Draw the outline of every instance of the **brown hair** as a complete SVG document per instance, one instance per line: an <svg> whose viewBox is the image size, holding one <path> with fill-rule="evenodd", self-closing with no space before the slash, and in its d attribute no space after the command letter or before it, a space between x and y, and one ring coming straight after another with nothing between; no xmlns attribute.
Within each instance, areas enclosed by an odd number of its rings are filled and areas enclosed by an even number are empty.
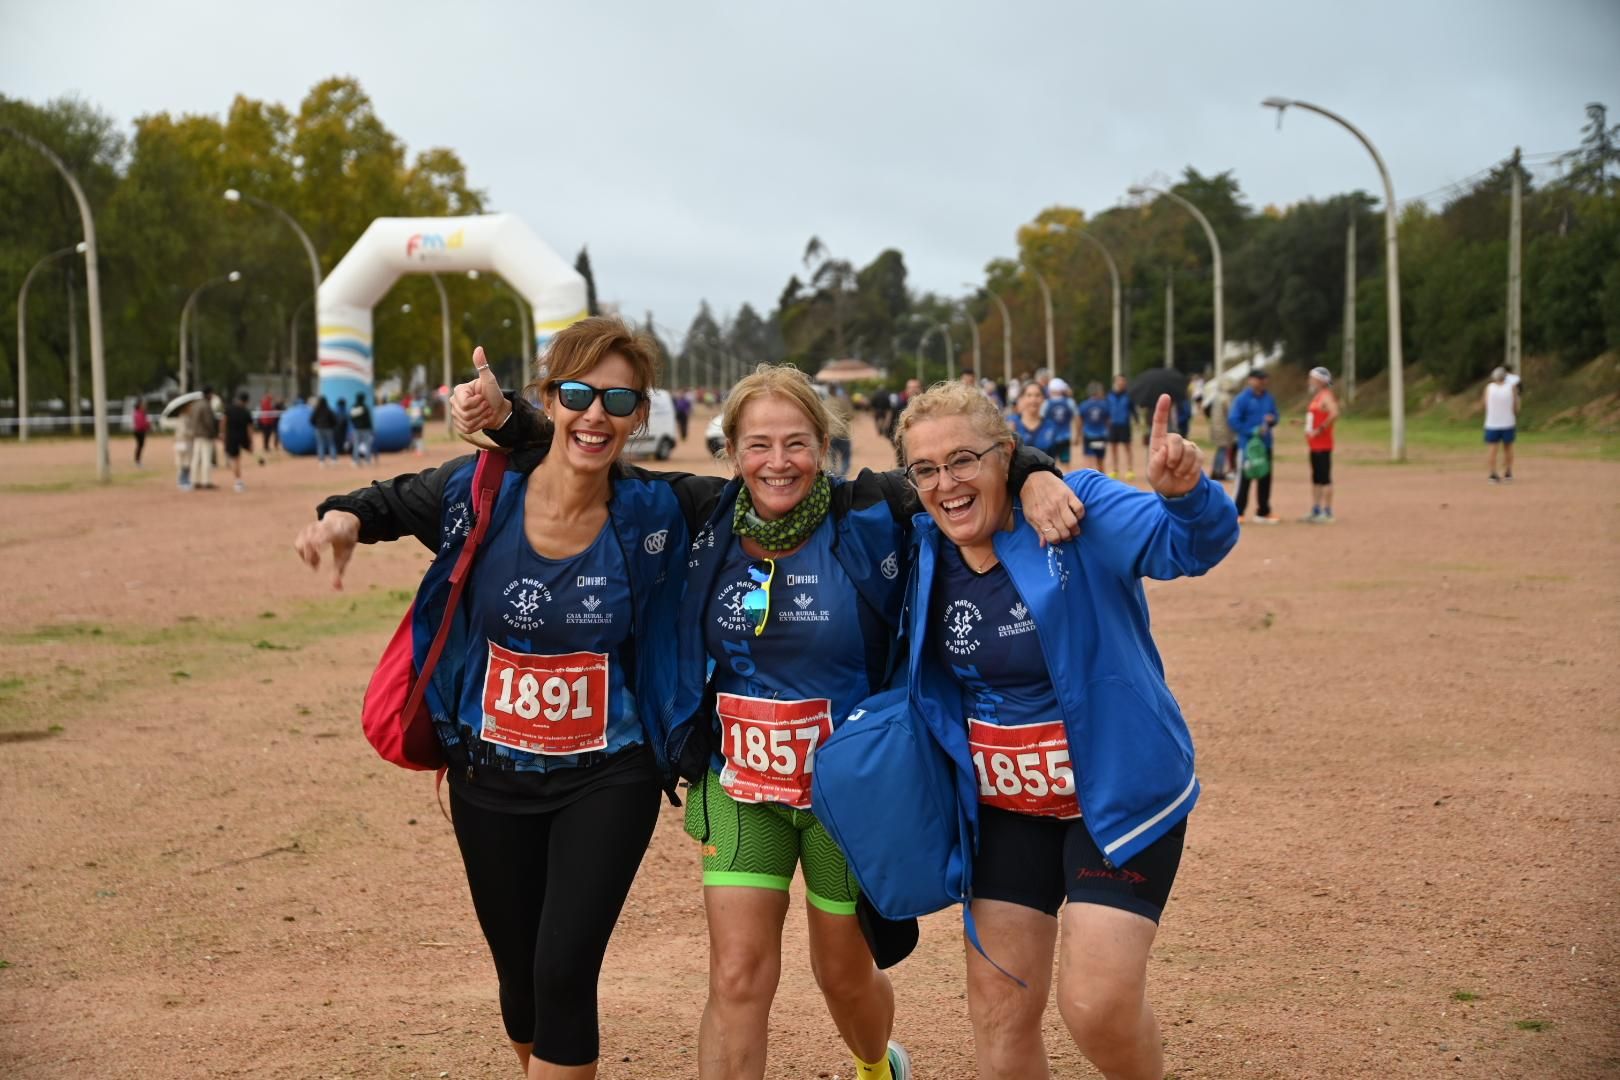
<svg viewBox="0 0 1620 1080"><path fill-rule="evenodd" d="M917 424L927 420L958 416L966 418L978 433L997 442L1015 444L1016 439L1010 426L996 405L979 388L952 381L936 383L923 393L912 399L901 414L895 439L905 457L905 435Z"/></svg>
<svg viewBox="0 0 1620 1080"><path fill-rule="evenodd" d="M829 438L845 436L847 430L843 421L829 409L806 374L794 366L787 364L775 365L763 363L733 387L727 397L722 417L722 427L726 441L734 447L738 440L740 419L743 409L756 398L775 395L784 398L799 408L809 420L813 430L824 451Z"/></svg>
<svg viewBox="0 0 1620 1080"><path fill-rule="evenodd" d="M537 377L524 388L524 394L532 400L541 400L560 382L579 378L597 366L609 355L616 354L624 358L633 370L634 388L645 395L656 384L660 365L660 348L647 334L634 329L616 316L592 316L571 324L555 334L541 359Z"/></svg>

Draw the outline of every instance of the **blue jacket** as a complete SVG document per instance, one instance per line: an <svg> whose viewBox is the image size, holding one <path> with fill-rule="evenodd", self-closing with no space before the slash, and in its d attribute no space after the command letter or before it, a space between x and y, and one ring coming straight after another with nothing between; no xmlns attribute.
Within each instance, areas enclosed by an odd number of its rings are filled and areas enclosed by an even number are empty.
<svg viewBox="0 0 1620 1080"><path fill-rule="evenodd" d="M676 672L676 642L667 629L675 624L686 570L687 527L683 515L685 503L675 487L637 469L621 466L614 478L608 516L627 568L632 599L631 672L629 684L636 698L641 724L669 788L674 786L664 748L674 717L696 706L681 700ZM317 513L340 508L360 517L360 542L371 543L414 535L436 555L420 583L413 610L413 644L419 668L440 622L450 589L450 573L472 524L470 491L477 457L465 455L434 469L375 483L370 487L324 500ZM457 720L457 709L464 672L466 607L465 600L449 633L445 650L424 697L448 761L454 766L478 765ZM492 513L491 528L497 528L521 505L525 483L543 455L532 451L514 452ZM479 573L476 557L471 572Z"/></svg>
<svg viewBox="0 0 1620 1080"><path fill-rule="evenodd" d="M1077 774L1077 796L1085 825L1111 864L1122 865L1189 815L1199 794L1190 733L1164 678L1163 666L1151 636L1141 577L1163 580L1204 574L1230 552L1239 535L1234 504L1221 488L1206 478L1183 499L1166 500L1083 469L1064 478L1088 508L1080 540L1043 549L1016 511L1013 531L995 535L994 547L1037 626L1037 638L1053 682ZM929 518L916 525L914 562L905 615L912 709L953 762L961 834L978 849L978 786L969 754L959 686L940 665L928 640L931 587L943 536ZM971 897L971 855L963 854L962 900ZM902 781L887 798L911 799ZM902 846L913 841L898 835L888 841Z"/></svg>
<svg viewBox="0 0 1620 1080"><path fill-rule="evenodd" d="M883 678L889 648L898 626L905 587L911 517L896 512L905 481L864 470L855 481L829 476L833 491L829 514L834 520L833 554L862 600L862 609L851 622L852 631L858 626L867 643L870 681L874 688ZM741 480L733 479L726 484L706 523L695 533L686 567L686 598L680 620L675 624L681 701L695 706L678 713L670 744L671 760L679 761L688 736L687 722L713 722L711 712L694 708L702 699L710 668L703 629L704 610L735 537L732 526Z"/></svg>
<svg viewBox="0 0 1620 1080"><path fill-rule="evenodd" d="M1115 425L1131 424L1134 413L1134 406L1128 392L1109 392L1105 399L1108 405L1110 416L1110 422Z"/></svg>
<svg viewBox="0 0 1620 1080"><path fill-rule="evenodd" d="M1259 428L1262 439L1269 449L1273 444L1272 426L1265 424L1265 416L1280 417L1275 397L1268 391L1256 396L1251 387L1246 387L1233 401L1229 412L1228 423L1238 442L1244 444Z"/></svg>

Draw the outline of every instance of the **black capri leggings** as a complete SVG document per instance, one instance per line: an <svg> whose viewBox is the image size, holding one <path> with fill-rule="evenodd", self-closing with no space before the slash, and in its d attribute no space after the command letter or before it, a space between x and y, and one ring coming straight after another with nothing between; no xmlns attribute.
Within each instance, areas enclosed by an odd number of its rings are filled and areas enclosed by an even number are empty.
<svg viewBox="0 0 1620 1080"><path fill-rule="evenodd" d="M594 789L556 810L537 814L505 813L483 809L451 792L453 822L477 916L496 965L502 1016L509 1040L532 1044L535 1058L562 1066L588 1065L599 1057L597 984L607 944L657 821L660 791L655 781L638 782Z"/></svg>

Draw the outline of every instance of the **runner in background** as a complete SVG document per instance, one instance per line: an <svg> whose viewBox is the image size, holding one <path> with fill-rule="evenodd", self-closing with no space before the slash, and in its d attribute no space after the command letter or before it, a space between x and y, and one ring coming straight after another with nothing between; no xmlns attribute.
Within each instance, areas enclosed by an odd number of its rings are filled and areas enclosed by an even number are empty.
<svg viewBox="0 0 1620 1080"><path fill-rule="evenodd" d="M1488 448L1489 481L1493 484L1513 480L1514 447L1520 399L1517 382L1509 384L1507 370L1500 366L1494 369L1484 392L1484 438ZM1501 448L1505 467L1503 476L1497 473L1498 447Z"/></svg>
<svg viewBox="0 0 1620 1080"><path fill-rule="evenodd" d="M1135 480L1134 465L1134 451L1132 445L1132 426L1134 415L1134 407L1128 392L1128 381L1124 375L1114 377L1113 389L1106 398L1110 413L1110 426L1108 441L1111 451L1112 467L1107 475L1112 478L1122 477L1128 482ZM1122 447L1125 460L1122 475L1120 458Z"/></svg>
<svg viewBox="0 0 1620 1080"><path fill-rule="evenodd" d="M224 418L224 444L226 461L233 472L234 479L233 490L237 493L245 492L245 484L242 478L241 459L243 453L251 450L253 418L249 406L249 394L245 391L240 391L235 400L226 406Z"/></svg>
<svg viewBox="0 0 1620 1080"><path fill-rule="evenodd" d="M689 715L699 703L679 701L674 634L688 549L680 486L656 481L618 461L625 442L646 417L649 389L656 384L657 346L615 318L591 317L557 332L546 355L547 370L525 390L543 403L551 452L514 451L459 612L464 630L453 637L426 695L447 762L453 823L477 917L495 961L505 1031L530 1080L595 1077L600 1050L596 988L607 944L657 821L660 789L675 786L664 751L670 716ZM468 529L474 458L466 455L439 467L326 500L294 546L313 568L330 545L338 582L355 544L415 536L436 554L416 598L415 641L424 651L450 588L449 572ZM510 410L478 350L474 359L495 400Z"/></svg>
<svg viewBox="0 0 1620 1080"><path fill-rule="evenodd" d="M1304 422L1304 431L1310 456L1313 501L1311 515L1300 520L1312 524L1333 524L1332 455L1334 447L1334 429L1340 410L1332 385L1332 376L1327 368L1319 366L1311 370L1308 380L1312 395Z"/></svg>
<svg viewBox="0 0 1620 1080"><path fill-rule="evenodd" d="M257 422L261 435L261 452L258 463L264 464L264 454L277 448L278 436L277 423L280 410L272 395L267 391L260 400Z"/></svg>
<svg viewBox="0 0 1620 1080"><path fill-rule="evenodd" d="M911 476L931 519L918 526L906 624L912 707L969 783L951 782L969 864L948 887L968 899L983 953L965 942L968 1007L981 1080L1046 1080L1050 1073L1041 1030L1057 951L1059 1012L1076 1046L1105 1077L1162 1077L1164 1068L1160 1029L1146 995L1149 953L1180 862L1188 817L1198 795L1190 734L1167 685L1152 637L1141 577L1163 580L1204 573L1223 558L1238 538L1233 504L1219 487L1202 476L1198 447L1169 432L1171 398L1162 394L1154 411L1146 476L1154 493L1136 491L1087 469L1070 473L1065 482L1088 506L1082 541L1042 549L1030 540L1005 489L1011 433L994 410L952 387L939 386L912 404L900 430ZM915 838L881 831L884 800L906 802L934 796L923 776L883 777L870 823L899 856Z"/></svg>
<svg viewBox="0 0 1620 1080"><path fill-rule="evenodd" d="M1105 461L1107 452L1111 415L1101 382L1093 381L1088 386L1088 399L1080 405L1078 410L1081 426L1084 454L1090 461L1092 468L1099 472L1105 471Z"/></svg>
<svg viewBox="0 0 1620 1080"><path fill-rule="evenodd" d="M1016 401L1016 410L1012 419L1012 428L1020 444L1032 447L1047 453L1052 453L1060 438L1060 430L1045 415L1046 398L1039 381L1031 381L1024 384Z"/></svg>
<svg viewBox="0 0 1620 1080"><path fill-rule="evenodd" d="M131 416L131 430L135 441L134 458L134 463L137 468L144 468L142 458L145 442L150 429L150 420L143 400L137 399L134 404Z"/></svg>
<svg viewBox="0 0 1620 1080"><path fill-rule="evenodd" d="M1228 414L1228 422L1235 440L1244 448L1239 465L1239 479L1235 499L1240 522L1245 522L1251 481L1257 489L1257 507L1254 522L1262 524L1276 524L1280 520L1273 514L1271 504L1272 480L1274 473L1274 427L1278 421L1278 406L1268 387L1268 375L1264 369L1253 367L1247 376L1247 387L1234 399ZM1247 466L1251 463L1248 447L1251 440L1257 438L1262 445L1269 462L1264 472L1257 478L1250 478Z"/></svg>
<svg viewBox="0 0 1620 1080"><path fill-rule="evenodd" d="M1061 378L1055 376L1046 384L1047 398L1044 408L1045 418L1057 428L1056 440L1051 451L1052 455L1066 471L1071 464L1073 432L1075 416L1075 405L1069 384Z"/></svg>
<svg viewBox="0 0 1620 1080"><path fill-rule="evenodd" d="M909 1063L902 1048L889 1045L894 1001L887 977L878 972L854 916L857 896L843 859L808 806L811 750L884 673L905 579L906 535L919 505L900 473L861 472L852 482L824 475L822 467L840 423L803 373L790 366L763 366L731 388L722 421L737 478L673 477L689 491L703 491L689 562L685 611L679 622L682 701L712 692L703 711L675 727L670 757L694 783L686 814L687 831L701 844L710 938L709 996L699 1037L699 1075L706 1080L763 1077L769 1016L781 969L781 936L791 878L802 865L809 897L810 963L834 1021L857 1061L857 1078L909 1080ZM1022 450L1010 481L1053 542L1075 535L1082 509L1040 454ZM517 400L512 420L484 433L515 446L545 441L545 433L527 404ZM459 430L478 430L493 414L476 423L459 386L452 409Z"/></svg>

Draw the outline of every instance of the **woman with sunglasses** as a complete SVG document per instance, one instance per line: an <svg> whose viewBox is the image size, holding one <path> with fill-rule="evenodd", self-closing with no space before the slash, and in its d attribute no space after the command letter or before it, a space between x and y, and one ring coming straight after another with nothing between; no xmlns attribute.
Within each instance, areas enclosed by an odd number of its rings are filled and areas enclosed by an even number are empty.
<svg viewBox="0 0 1620 1080"><path fill-rule="evenodd" d="M504 1028L530 1080L594 1078L599 1054L597 987L604 951L657 820L660 788L674 789L664 750L670 721L680 706L672 635L686 564L685 489L617 464L624 443L645 417L656 372L656 345L615 318L590 318L559 331L546 354L546 372L527 389L540 400L552 434L549 453L514 452L427 700L448 766L453 823L477 917L496 963ZM416 641L431 639L447 602L449 571L469 530L473 456L324 501L295 545L311 568L331 546L337 587L355 545L414 535L437 554L416 597ZM492 384L479 349L474 359Z"/></svg>
<svg viewBox="0 0 1620 1080"><path fill-rule="evenodd" d="M682 701L706 693L704 707L673 732L671 754L693 785L686 809L687 832L701 844L710 946L709 992L699 1036L699 1076L705 1080L757 1080L765 1073L769 1016L781 970L782 930L795 868L805 875L811 968L836 1026L854 1057L858 1080L910 1080L910 1062L901 1046L890 1041L894 1010L890 980L877 969L856 918L857 887L838 848L814 817L809 798L814 747L885 677L905 587L909 529L920 504L900 473L864 472L848 483L823 471L831 440L842 430L804 374L791 366L762 366L730 390L722 421L733 480L717 479L702 522L695 528L679 635ZM1052 542L1074 535L1083 509L1040 453L1021 449L1002 474L1010 490L1020 492ZM499 423L502 438L544 438L521 402L522 419L505 424L503 403L469 404L458 387L456 420L460 424Z"/></svg>
<svg viewBox="0 0 1620 1080"><path fill-rule="evenodd" d="M1220 488L1202 475L1198 447L1168 432L1170 397L1160 397L1153 419L1148 477L1154 493L1137 491L1088 469L1070 473L1065 482L1087 504L1086 532L1077 542L1039 548L1004 488L1014 436L993 405L971 390L941 383L908 406L899 433L910 476L930 517L917 529L906 627L912 709L955 763L953 794L961 820L943 826L952 841L964 836L964 877L949 886L967 901L982 950L967 948L967 994L980 1078L1048 1078L1042 1028L1060 922L1058 1009L1076 1045L1107 1078L1158 1078L1164 1074L1159 1029L1145 994L1148 953L1179 864L1187 817L1198 795L1191 741L1152 639L1141 577L1162 580L1205 573L1225 556L1238 538L1235 507ZM899 802L930 798L922 777L896 774L885 798ZM890 860L922 838L881 832Z"/></svg>

